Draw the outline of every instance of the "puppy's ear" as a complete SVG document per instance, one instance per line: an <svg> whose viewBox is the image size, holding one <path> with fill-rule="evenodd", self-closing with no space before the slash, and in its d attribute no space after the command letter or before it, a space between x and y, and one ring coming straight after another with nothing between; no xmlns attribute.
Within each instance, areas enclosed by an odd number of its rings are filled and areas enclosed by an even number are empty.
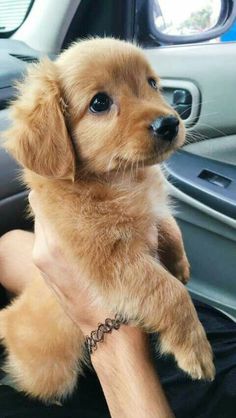
<svg viewBox="0 0 236 418"><path fill-rule="evenodd" d="M62 109L62 102L56 66L54 63L47 59L29 69L28 74L24 82L18 85L19 96L11 107L11 112L12 126L4 135L7 140L5 144L6 149L25 167L43 176L50 177L73 180L75 175L75 158L72 143L66 128L65 121Z"/></svg>

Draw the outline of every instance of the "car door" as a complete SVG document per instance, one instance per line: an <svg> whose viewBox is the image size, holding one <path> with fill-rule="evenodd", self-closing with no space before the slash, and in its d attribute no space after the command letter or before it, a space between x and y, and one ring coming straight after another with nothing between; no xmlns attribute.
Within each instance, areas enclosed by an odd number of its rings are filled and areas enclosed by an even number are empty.
<svg viewBox="0 0 236 418"><path fill-rule="evenodd" d="M221 42L225 39L218 38L211 42L175 45L163 45L158 47L149 41L144 41L146 55L157 72L161 76L163 93L169 102L181 112L186 124L187 132L186 145L165 164L171 184L170 189L175 202L176 217L182 230L186 249L191 265L191 280L189 284L189 289L194 296L218 307L236 317L236 52L235 33L231 28L231 32L235 37L229 36L230 42ZM172 7L181 7L181 0L172 3ZM156 31L156 42L161 41ZM160 9L164 2L157 2ZM149 14L151 5L156 2L149 2Z"/></svg>

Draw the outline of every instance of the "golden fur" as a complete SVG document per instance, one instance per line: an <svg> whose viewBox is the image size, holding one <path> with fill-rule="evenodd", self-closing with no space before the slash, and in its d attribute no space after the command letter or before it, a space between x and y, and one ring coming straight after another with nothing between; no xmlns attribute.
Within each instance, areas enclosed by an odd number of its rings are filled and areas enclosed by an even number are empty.
<svg viewBox="0 0 236 418"><path fill-rule="evenodd" d="M160 332L160 352L173 354L179 366L194 378L212 379L214 375L211 349L187 291L181 282L187 282L189 270L180 232L168 208L166 182L159 164L184 142L184 128L181 120L178 137L171 143L157 141L155 148L153 138L148 128L155 118L171 114L177 115L164 100L161 94L150 86L146 80L150 77L159 79L138 47L122 41L107 38L89 40L76 43L60 55L56 62L46 60L30 67L26 79L19 87L19 96L11 107L12 127L6 134L8 138L7 148L24 167L24 180L27 187L39 191L43 210L59 232L68 260L73 258L79 263L93 293L101 304L105 304L112 312L120 312L138 326L142 326L147 332ZM8 353L7 368L21 390L46 401L68 395L72 391L83 360L83 338L79 329L72 323L38 274L22 294L0 314L0 335ZM104 91L112 97L113 103L109 111L102 114L94 114L89 111L89 103L95 94Z"/></svg>

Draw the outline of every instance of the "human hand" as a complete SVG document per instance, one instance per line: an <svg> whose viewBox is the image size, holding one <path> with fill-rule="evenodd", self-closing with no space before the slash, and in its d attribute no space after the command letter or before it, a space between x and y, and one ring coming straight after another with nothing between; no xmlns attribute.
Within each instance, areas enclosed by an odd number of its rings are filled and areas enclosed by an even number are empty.
<svg viewBox="0 0 236 418"><path fill-rule="evenodd" d="M68 260L63 249L63 243L57 232L44 214L40 202L40 197L35 191L31 191L29 195L29 201L35 216L35 238L33 252L33 260L35 264L41 271L47 285L51 288L66 312L71 318L81 329L84 334L88 334L94 329L96 329L99 322L103 322L105 318L115 316L98 304L89 287L89 282L80 271L79 264L71 260L73 259Z"/></svg>

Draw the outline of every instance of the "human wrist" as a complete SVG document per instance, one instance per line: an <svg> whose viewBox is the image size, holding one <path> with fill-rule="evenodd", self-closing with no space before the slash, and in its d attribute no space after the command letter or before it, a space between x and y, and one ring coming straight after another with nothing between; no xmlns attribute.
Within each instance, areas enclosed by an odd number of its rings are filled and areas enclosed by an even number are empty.
<svg viewBox="0 0 236 418"><path fill-rule="evenodd" d="M111 333L107 334L102 342L98 343L97 348L91 355L91 361L95 369L100 367L104 368L104 364L108 362L116 367L120 367L123 363L123 359L126 359L130 356L142 356L147 358L148 347L147 340L147 336L139 329L126 324L122 324L118 330L113 330Z"/></svg>

